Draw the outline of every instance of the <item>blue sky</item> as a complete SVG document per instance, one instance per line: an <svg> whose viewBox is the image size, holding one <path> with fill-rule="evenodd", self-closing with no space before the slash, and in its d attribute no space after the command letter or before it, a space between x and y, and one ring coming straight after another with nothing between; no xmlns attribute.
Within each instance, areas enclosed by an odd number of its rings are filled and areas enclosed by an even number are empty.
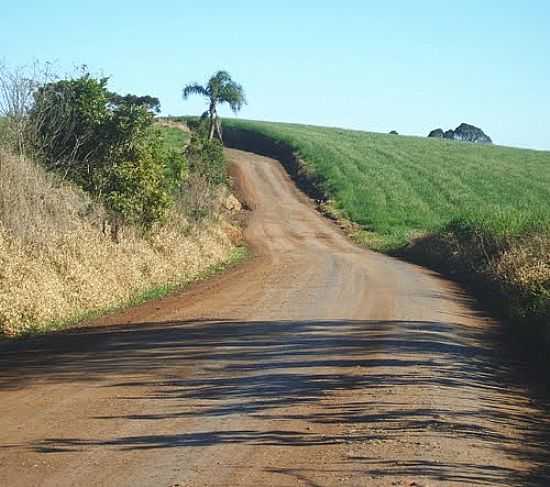
<svg viewBox="0 0 550 487"><path fill-rule="evenodd" d="M426 135L433 127L452 128L465 121L482 127L498 144L550 149L550 27L550 3L546 1L406 1L372 2L367 0L262 2L258 1L118 1L33 0L3 5L0 23L0 59L11 65L25 65L35 60L56 61L59 71L68 71L74 65L87 64L92 71L112 76L111 87L116 91L159 96L165 114L198 114L205 108L201 99L182 102L181 89L189 81L203 82L217 69L226 69L246 88L249 104L239 115L244 118L309 123L384 132L394 129L403 134Z"/></svg>

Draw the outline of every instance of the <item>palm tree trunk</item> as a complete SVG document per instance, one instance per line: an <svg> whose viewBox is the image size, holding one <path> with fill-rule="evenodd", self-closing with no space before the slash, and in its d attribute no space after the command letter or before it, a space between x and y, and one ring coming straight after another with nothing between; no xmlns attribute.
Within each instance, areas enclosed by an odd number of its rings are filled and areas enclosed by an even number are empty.
<svg viewBox="0 0 550 487"><path fill-rule="evenodd" d="M223 145L223 140L221 126L220 120L218 116L216 116L215 123L216 131L219 139L222 143Z"/></svg>
<svg viewBox="0 0 550 487"><path fill-rule="evenodd" d="M215 127L215 120L217 116L215 103L213 101L210 103L209 112L209 119L210 117L209 126L209 138L210 142L213 139Z"/></svg>
<svg viewBox="0 0 550 487"><path fill-rule="evenodd" d="M210 120L209 133L209 141L211 141L213 139L215 126L214 120L212 116L211 116Z"/></svg>

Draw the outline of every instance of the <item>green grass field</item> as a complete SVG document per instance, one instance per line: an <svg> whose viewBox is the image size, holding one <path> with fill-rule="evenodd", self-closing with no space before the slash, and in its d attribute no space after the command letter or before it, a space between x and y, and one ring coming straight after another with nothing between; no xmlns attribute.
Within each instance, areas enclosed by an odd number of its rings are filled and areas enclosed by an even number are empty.
<svg viewBox="0 0 550 487"><path fill-rule="evenodd" d="M396 248L412 238L425 233L438 231L454 220L467 220L489 227L495 233L520 234L533 227L550 226L550 153L497 146L484 146L444 140L392 135L301 125L230 120L225 120L225 126L248 129L287 143L297 151L308 167L320 178L323 192L332 200L336 210L349 219L357 223L384 249Z"/></svg>
<svg viewBox="0 0 550 487"><path fill-rule="evenodd" d="M168 151L173 150L181 151L187 144L190 138L190 134L184 131L177 127L172 126L157 125L161 132L162 140L164 148Z"/></svg>

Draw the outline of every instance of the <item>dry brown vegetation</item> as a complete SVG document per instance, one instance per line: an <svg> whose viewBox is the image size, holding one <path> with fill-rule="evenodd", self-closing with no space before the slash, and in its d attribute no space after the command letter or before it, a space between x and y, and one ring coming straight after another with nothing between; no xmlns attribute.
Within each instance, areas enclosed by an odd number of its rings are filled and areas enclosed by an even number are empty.
<svg viewBox="0 0 550 487"><path fill-rule="evenodd" d="M461 232L451 230L423 237L414 242L403 254L413 260L446 272L465 282L475 290L479 296L501 316L520 326L515 328L522 336L533 339L531 343L537 346L544 354L550 344L550 291L550 237L545 232L534 232L518 236L492 238L478 229L473 231Z"/></svg>
<svg viewBox="0 0 550 487"><path fill-rule="evenodd" d="M209 195L200 215L186 213L186 201L182 199L171 212L169 222L146 236L131 227L126 227L120 243L113 242L107 229L103 228L103 211L86 193L46 172L34 162L0 151L0 334L11 335L46 329L94 310L105 309L125 303L144 292L158 286L175 285L191 280L212 266L228 260L235 247L228 234L234 239L238 232L227 223L221 215L222 203L228 191L222 188ZM204 188L198 182L196 187L187 187L187 198L196 199L204 195ZM199 191L195 198L192 191Z"/></svg>

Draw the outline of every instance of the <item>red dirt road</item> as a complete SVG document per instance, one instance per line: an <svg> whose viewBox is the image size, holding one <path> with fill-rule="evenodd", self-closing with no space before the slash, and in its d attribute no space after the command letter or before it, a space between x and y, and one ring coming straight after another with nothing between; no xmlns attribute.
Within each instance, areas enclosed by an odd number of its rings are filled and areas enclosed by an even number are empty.
<svg viewBox="0 0 550 487"><path fill-rule="evenodd" d="M277 161L238 151L228 151L242 196L252 209L246 236L257 257L243 265L183 293L105 319L93 327L16 344L0 344L0 486L118 486L457 486L550 486L550 423L547 404L524 385L523 367L504 352L495 331L498 326L475 309L475 303L455 285L421 268L355 247L331 223L319 216L305 197L299 193Z"/></svg>

